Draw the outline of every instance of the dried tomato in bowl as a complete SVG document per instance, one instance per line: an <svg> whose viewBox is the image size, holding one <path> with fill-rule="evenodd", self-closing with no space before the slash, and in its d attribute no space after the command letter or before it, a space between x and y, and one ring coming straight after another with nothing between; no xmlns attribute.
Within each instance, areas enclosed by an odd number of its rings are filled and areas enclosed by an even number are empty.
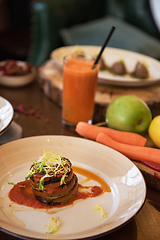
<svg viewBox="0 0 160 240"><path fill-rule="evenodd" d="M9 60L4 61L0 63L0 76L19 76L28 75L26 74L31 73L32 64L30 63L19 61L9 59Z"/></svg>

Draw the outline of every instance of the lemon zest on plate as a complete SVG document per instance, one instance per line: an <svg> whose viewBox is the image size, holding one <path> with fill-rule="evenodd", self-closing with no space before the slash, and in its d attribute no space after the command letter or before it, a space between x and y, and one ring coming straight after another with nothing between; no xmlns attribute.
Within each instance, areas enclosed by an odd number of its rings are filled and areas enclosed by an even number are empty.
<svg viewBox="0 0 160 240"><path fill-rule="evenodd" d="M59 217L55 218L51 217L49 218L51 221L51 223L49 223L43 226L43 229L47 227L48 227L48 231L45 233L50 234L52 234L58 231L58 229L60 225L60 218Z"/></svg>
<svg viewBox="0 0 160 240"><path fill-rule="evenodd" d="M97 204L95 204L95 208L92 210L96 210L100 212L101 212L101 218L107 218L108 217L108 213L106 213L102 207Z"/></svg>

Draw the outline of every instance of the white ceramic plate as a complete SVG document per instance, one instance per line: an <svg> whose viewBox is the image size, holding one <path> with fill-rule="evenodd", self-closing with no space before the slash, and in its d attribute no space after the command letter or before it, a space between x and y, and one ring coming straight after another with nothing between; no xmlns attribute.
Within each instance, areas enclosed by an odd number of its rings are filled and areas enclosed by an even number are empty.
<svg viewBox="0 0 160 240"><path fill-rule="evenodd" d="M6 75L0 76L0 84L4 86L11 87L19 87L24 86L30 83L35 80L36 74L36 68L33 66L31 69L31 73L25 74L27 75L19 76L8 76ZM25 67L26 62L21 61L17 61L19 65L22 65L20 66ZM0 65L2 63L1 61Z"/></svg>
<svg viewBox="0 0 160 240"><path fill-rule="evenodd" d="M0 209L0 224L1 230L9 234L19 237L35 239L83 239L89 237L93 237L109 233L125 223L133 217L140 209L145 201L146 193L146 185L141 173L135 165L127 158L118 152L98 143L86 139L63 136L38 136L14 141L0 146L0 205L5 207ZM12 187L7 181L15 183L23 181L32 163L31 161L36 159L43 154L43 150L49 151L54 150L55 153L60 153L70 159L73 165L88 169L98 175L106 181L111 188L111 192L103 194L97 197L88 199L78 202L74 205L53 214L48 214L45 212L36 211L30 208L25 207L18 211L12 214L8 212L10 208L8 205L6 195ZM52 235L48 235L42 227L49 222L49 217L58 217L62 220L58 231ZM93 210L96 204L100 205L108 213L108 217L102 219L100 212ZM83 181L84 176L78 175L79 182ZM90 185L94 183L89 182L86 184Z"/></svg>
<svg viewBox="0 0 160 240"><path fill-rule="evenodd" d="M139 79L133 78L128 74L127 74L123 76L115 75L106 70L104 71L100 71L99 74L99 82L101 83L114 85L119 86L128 86L133 87L146 86L154 84L158 82L160 82L160 62L157 60L148 56L141 54L125 50L106 47L103 53L103 57L106 63L109 67L115 62L120 60L123 59L126 65L127 70L130 74L134 69L137 62L138 61L143 61L147 64L149 73L149 78L145 79ZM62 47L54 50L51 54L51 59L60 66L62 67L63 61L63 57L66 55L75 51L75 46L68 46L66 47ZM101 47L97 46L79 46L79 48L90 54L100 53L99 52Z"/></svg>
<svg viewBox="0 0 160 240"><path fill-rule="evenodd" d="M0 96L0 135L8 128L13 119L14 111L12 105L4 98Z"/></svg>

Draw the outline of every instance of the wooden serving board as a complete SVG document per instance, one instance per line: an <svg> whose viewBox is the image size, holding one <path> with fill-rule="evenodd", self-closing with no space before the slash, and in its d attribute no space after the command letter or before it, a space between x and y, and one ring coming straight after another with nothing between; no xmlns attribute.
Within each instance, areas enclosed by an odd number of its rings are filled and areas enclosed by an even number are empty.
<svg viewBox="0 0 160 240"><path fill-rule="evenodd" d="M152 115L155 116L160 114L160 83L155 84L151 86L143 87L121 87L111 86L106 84L98 83L97 88L95 99L95 113L93 118L94 122L102 122L106 119L105 118L106 109L109 103L114 99L119 96L127 94L128 95L134 95L140 98L147 103L150 108L152 112ZM62 68L61 68L54 63L53 60L49 60L43 64L39 69L39 84L45 95L48 97L61 107L62 105L62 91L63 87L62 74Z"/></svg>
<svg viewBox="0 0 160 240"><path fill-rule="evenodd" d="M135 161L133 161L134 163L139 169L142 173L146 182L147 185L160 191L160 180L158 179L154 176L154 172L156 172L160 177L160 173L156 171L151 169L152 168L149 168L143 164Z"/></svg>
<svg viewBox="0 0 160 240"><path fill-rule="evenodd" d="M93 123L104 122L105 118L106 109L109 103L114 99L119 96L127 94L134 95L140 98L147 103L151 110L153 117L160 114L160 83L151 86L145 87L138 87L140 88L132 87L118 87L101 84L98 83L95 101L95 111L93 119ZM46 63L39 68L39 83L40 87L46 96L56 103L58 106L62 107L62 93L63 87L62 74L62 70L59 66L55 65L52 60L48 60ZM147 185L152 187L160 191L160 181L153 175L155 171L159 176L160 173L152 169L137 161L133 161L138 168L139 168L143 175L146 181ZM150 139L148 135L146 135L147 139L146 147L155 147L153 143Z"/></svg>
<svg viewBox="0 0 160 240"><path fill-rule="evenodd" d="M134 163L139 169L142 173L148 186L152 187L160 191L160 180L155 177L154 174L156 171L156 174L160 176L160 172L157 171L152 169L140 162L131 160L134 162ZM149 133L147 133L143 136L147 138L147 141L145 146L148 147L152 148L156 148L156 147L150 138L148 134Z"/></svg>

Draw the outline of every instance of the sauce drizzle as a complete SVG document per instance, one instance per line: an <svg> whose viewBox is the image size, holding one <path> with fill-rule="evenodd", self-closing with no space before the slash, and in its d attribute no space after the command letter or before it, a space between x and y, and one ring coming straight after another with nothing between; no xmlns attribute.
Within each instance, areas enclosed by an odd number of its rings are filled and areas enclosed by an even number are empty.
<svg viewBox="0 0 160 240"><path fill-rule="evenodd" d="M74 172L82 175L86 177L86 182L93 180L97 182L101 186L83 186L83 185L79 183L78 186L78 192L77 196L73 202L65 205L70 205L77 200L89 198L98 196L104 193L105 192L111 192L111 190L108 184L101 177L90 171L79 167L73 166L72 167ZM34 208L37 209L47 209L54 208L54 206L45 204L36 199L35 195L33 194L32 189L30 185L30 180L26 180L26 181L19 182L10 190L9 195L10 200L21 205ZM58 208L56 207L61 207L63 206L59 205L55 207Z"/></svg>

